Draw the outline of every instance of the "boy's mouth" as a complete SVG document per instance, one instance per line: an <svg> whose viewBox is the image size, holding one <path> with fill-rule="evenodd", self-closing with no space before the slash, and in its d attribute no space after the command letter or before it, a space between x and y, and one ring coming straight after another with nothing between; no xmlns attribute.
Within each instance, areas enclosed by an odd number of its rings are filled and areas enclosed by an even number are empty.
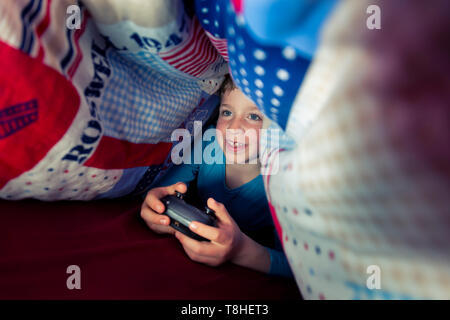
<svg viewBox="0 0 450 320"><path fill-rule="evenodd" d="M234 152L232 153L237 153L242 151L246 149L247 144L243 143L240 143L234 140L226 140L226 147L227 151Z"/></svg>

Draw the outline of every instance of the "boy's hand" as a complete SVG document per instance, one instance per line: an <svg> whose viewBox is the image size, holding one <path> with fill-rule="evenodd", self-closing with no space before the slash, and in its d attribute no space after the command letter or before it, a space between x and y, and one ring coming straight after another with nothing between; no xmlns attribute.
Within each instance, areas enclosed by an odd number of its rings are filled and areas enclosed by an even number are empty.
<svg viewBox="0 0 450 320"><path fill-rule="evenodd" d="M193 239L175 230L175 235L182 245L186 253L192 260L212 266L217 266L231 259L240 251L244 236L235 222L229 214L223 204L216 202L213 198L209 198L207 203L208 207L215 211L215 214L218 219L218 227L214 227L208 226L199 222L193 222L189 225L190 230L212 241L210 242L201 242Z"/></svg>
<svg viewBox="0 0 450 320"><path fill-rule="evenodd" d="M149 227L152 230L157 233L167 233L174 234L175 230L169 226L170 222L170 217L163 215L161 215L165 209L164 204L159 200L167 195L173 195L177 191L183 193L187 192L187 187L184 183L180 182L173 185L165 187L153 188L148 192L144 201L141 208L141 216Z"/></svg>

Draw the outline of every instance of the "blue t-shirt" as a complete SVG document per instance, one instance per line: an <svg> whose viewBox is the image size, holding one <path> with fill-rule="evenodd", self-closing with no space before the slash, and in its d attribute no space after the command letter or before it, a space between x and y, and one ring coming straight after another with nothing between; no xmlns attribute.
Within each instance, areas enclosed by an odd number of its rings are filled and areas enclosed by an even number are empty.
<svg viewBox="0 0 450 320"><path fill-rule="evenodd" d="M252 180L234 189L229 188L226 184L225 173L226 166L225 155L214 137L212 142L203 142L202 149L204 156L200 164L195 164L192 149L191 164L174 165L161 180L157 182L157 186L166 186L174 184L178 182L185 182L189 187L189 183L197 178L197 186L198 196L205 205L208 198L212 197L217 201L222 203L243 232L249 235L260 230L271 230L271 236L276 238L274 242L274 249L266 247L270 253L271 261L270 274L292 277L292 273L275 230L265 193L262 176L260 174ZM215 150L212 154L215 159L219 159L219 161L211 161L211 156L206 164L204 158L210 156L205 152L205 148L209 145L208 150ZM220 152L216 157L215 152Z"/></svg>

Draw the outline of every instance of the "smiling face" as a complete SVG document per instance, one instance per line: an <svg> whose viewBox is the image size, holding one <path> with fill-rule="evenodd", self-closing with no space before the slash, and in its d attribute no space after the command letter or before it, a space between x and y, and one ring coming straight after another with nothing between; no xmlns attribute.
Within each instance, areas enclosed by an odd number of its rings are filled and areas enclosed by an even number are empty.
<svg viewBox="0 0 450 320"><path fill-rule="evenodd" d="M246 163L257 160L258 155L258 151L260 130L263 124L263 115L252 101L240 90L236 88L223 93L219 112L219 116L216 127L218 142L223 151L228 162L236 163Z"/></svg>

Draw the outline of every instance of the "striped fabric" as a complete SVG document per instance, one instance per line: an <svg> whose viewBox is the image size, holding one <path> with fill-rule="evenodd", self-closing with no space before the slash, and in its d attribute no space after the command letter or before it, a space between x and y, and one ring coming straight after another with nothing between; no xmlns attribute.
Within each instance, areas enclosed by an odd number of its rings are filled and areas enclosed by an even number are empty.
<svg viewBox="0 0 450 320"><path fill-rule="evenodd" d="M214 46L224 59L228 62L229 60L228 56L227 41L226 39L222 39L214 36L210 33L211 32L205 31L206 35L207 35Z"/></svg>
<svg viewBox="0 0 450 320"><path fill-rule="evenodd" d="M169 64L179 70L196 77L200 76L207 70L209 66L221 57L211 44L209 40L197 19L195 16L192 20L191 31L190 35L183 43L168 51L160 54L161 58Z"/></svg>
<svg viewBox="0 0 450 320"><path fill-rule="evenodd" d="M27 53L31 53L35 40L35 36L33 30L33 26L36 22L38 17L42 11L43 0L37 1L30 1L22 10L20 15L23 22L22 34L23 34L22 40L20 46L20 50L21 50Z"/></svg>
<svg viewBox="0 0 450 320"><path fill-rule="evenodd" d="M32 100L27 102L18 104L2 110L0 110L0 139L8 136L33 123L37 121L38 117L38 108L36 100Z"/></svg>

